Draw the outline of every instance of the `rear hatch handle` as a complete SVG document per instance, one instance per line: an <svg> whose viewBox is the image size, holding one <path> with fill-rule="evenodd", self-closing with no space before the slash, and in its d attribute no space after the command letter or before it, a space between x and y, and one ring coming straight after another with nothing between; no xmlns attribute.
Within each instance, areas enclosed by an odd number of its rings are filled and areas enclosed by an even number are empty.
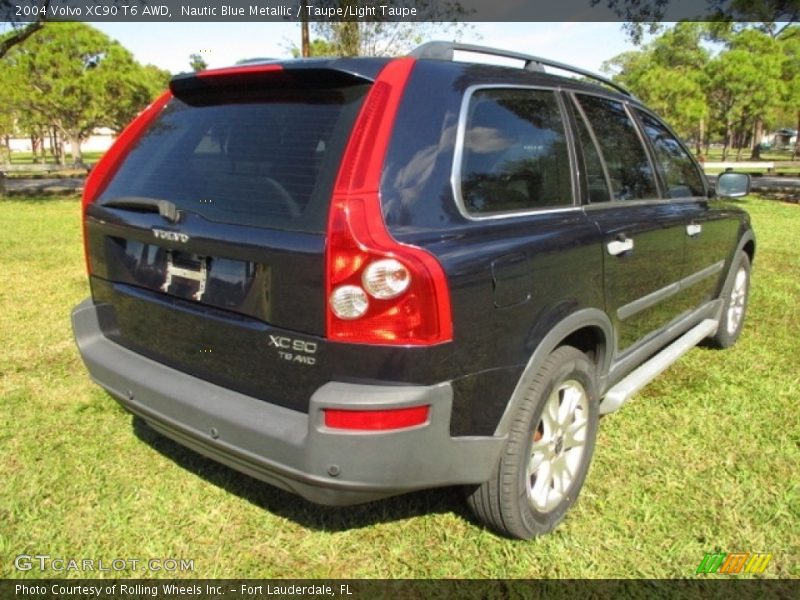
<svg viewBox="0 0 800 600"><path fill-rule="evenodd" d="M102 202L100 206L115 208L130 209L148 212L157 212L171 223L175 223L178 219L178 210L175 204L167 200L144 197L122 197L115 198Z"/></svg>

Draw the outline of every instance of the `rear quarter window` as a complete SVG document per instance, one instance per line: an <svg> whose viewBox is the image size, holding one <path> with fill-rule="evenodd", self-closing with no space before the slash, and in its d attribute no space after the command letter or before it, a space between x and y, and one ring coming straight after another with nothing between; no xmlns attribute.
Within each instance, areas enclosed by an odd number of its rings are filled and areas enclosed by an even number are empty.
<svg viewBox="0 0 800 600"><path fill-rule="evenodd" d="M270 228L317 232L324 231L333 182L349 132L368 86L350 86L342 88L289 90L237 90L207 98L173 99L128 155L99 200L133 196L170 200L180 210L196 213L211 221Z"/></svg>
<svg viewBox="0 0 800 600"><path fill-rule="evenodd" d="M459 180L463 208L471 215L480 216L527 211L572 205L572 194L569 157L562 113L554 92L547 90L523 89L479 89L472 94L467 111Z"/></svg>

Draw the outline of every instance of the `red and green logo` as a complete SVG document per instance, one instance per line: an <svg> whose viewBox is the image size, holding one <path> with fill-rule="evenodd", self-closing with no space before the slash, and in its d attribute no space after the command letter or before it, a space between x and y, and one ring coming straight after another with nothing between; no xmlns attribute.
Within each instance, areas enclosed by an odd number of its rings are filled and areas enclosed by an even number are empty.
<svg viewBox="0 0 800 600"><path fill-rule="evenodd" d="M717 552L719 553L706 553L696 570L696 574L728 574L751 573L763 573L772 558L772 553L751 553L747 552L731 553Z"/></svg>

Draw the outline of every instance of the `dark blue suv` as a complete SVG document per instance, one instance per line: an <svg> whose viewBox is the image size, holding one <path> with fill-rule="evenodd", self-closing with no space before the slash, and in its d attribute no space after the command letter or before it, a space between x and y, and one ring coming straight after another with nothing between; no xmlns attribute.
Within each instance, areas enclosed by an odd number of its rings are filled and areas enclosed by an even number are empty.
<svg viewBox="0 0 800 600"><path fill-rule="evenodd" d="M432 42L398 59L350 58L257 63L175 77L168 90L131 124L90 175L83 200L86 258L92 296L73 310L74 335L91 376L125 407L168 437L234 468L321 504L350 504L429 487L463 485L475 514L500 533L525 539L553 528L576 498L589 469L599 415L610 412L700 341L726 348L742 330L755 242L748 215L725 199L748 193L748 176L725 173L711 191L698 164L668 127L622 88L598 76L541 58L481 47ZM502 55L521 60L520 68L452 61L454 50ZM545 73L544 66L582 76L578 79Z"/></svg>

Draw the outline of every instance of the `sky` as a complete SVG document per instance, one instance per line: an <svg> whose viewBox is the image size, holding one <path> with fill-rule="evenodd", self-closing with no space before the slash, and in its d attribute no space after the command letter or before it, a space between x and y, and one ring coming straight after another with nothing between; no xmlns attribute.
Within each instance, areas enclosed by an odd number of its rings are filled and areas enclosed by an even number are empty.
<svg viewBox="0 0 800 600"><path fill-rule="evenodd" d="M170 22L166 23L93 23L91 24L122 44L143 64L153 64L174 73L189 70L189 55L199 52L211 68L230 66L240 59L262 57L277 58L290 57L289 47L300 42L300 25L296 23L253 22L249 23L195 23ZM618 22L573 22L497 23L475 22L462 38L463 42L492 46L539 56L597 72L603 61L632 48Z"/></svg>

